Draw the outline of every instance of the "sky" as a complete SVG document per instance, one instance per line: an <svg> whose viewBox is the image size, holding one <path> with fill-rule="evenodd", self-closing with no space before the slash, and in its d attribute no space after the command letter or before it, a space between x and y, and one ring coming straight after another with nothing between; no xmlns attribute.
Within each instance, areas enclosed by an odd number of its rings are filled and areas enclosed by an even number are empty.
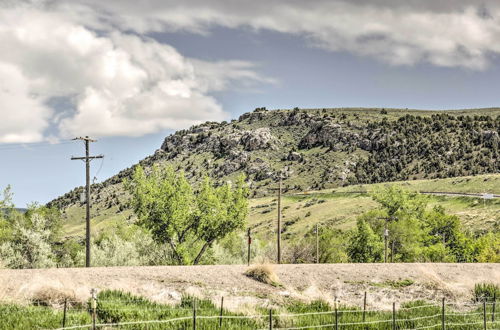
<svg viewBox="0 0 500 330"><path fill-rule="evenodd" d="M32 202L45 203L84 183L84 162L69 160L84 153L84 144L71 138L88 135L99 141L91 144L91 154L104 154L105 159L92 161L91 178L99 183L159 149L164 138L176 130L207 121L229 120L258 107L277 108L385 107L427 109L457 109L499 106L500 66L500 1L393 0L257 1L222 0L186 1L156 0L143 1L123 0L0 0L0 189L11 184L16 206L23 207Z"/></svg>

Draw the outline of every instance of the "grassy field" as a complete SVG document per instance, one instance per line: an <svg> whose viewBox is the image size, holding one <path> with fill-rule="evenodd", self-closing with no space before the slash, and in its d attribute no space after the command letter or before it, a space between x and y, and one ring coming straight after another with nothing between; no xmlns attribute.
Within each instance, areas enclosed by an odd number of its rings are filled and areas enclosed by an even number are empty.
<svg viewBox="0 0 500 330"><path fill-rule="evenodd" d="M366 193L352 193L356 192L368 192L384 187L387 183L381 184L346 186L341 188L307 192L302 194L286 194L282 197L284 240L295 234L302 234L310 230L317 224L329 226L340 229L348 229L354 226L356 217L369 210L377 207L377 203ZM458 215L465 225L472 230L489 230L500 224L500 199L487 200L477 197L439 196L428 196L430 207L441 204L449 213ZM401 186L413 191L472 193L491 193L500 194L500 174L428 180L420 180L389 183ZM250 210L248 218L248 224L258 236L263 237L273 235L277 213L277 200L275 196L250 199ZM92 209L92 228L94 232L99 232L123 223L131 223L136 219L132 211L127 209L120 212L118 204L110 207L98 207ZM84 231L84 206L70 206L65 213L65 223L63 229L66 236L82 235Z"/></svg>
<svg viewBox="0 0 500 330"><path fill-rule="evenodd" d="M365 212L378 206L368 193L381 188L389 184L380 184L347 186L342 188L307 192L302 194L284 195L282 201L283 213L284 238L311 230L316 224L325 225L340 229L347 229L354 226L356 217ZM477 197L443 196L435 196L429 195L429 207L441 205L450 213L459 216L465 226L475 230L488 230L500 224L500 199L487 200ZM486 192L500 194L500 174L466 177L443 179L407 181L390 183L414 191L468 193L481 193ZM275 221L277 214L277 201L275 197L265 197L251 200L251 209L249 217L249 224L259 233L271 233L275 228Z"/></svg>
<svg viewBox="0 0 500 330"><path fill-rule="evenodd" d="M95 312L97 325L114 324L121 329L188 329L196 327L203 329L245 329L274 328L278 329L295 328L305 329L338 325L343 328L358 329L409 329L440 326L442 322L446 323L448 329L478 329L485 322L488 329L493 329L499 323L492 320L493 306L492 302L474 304L459 310L453 305L445 305L444 311L441 306L427 303L423 301L416 301L395 306L393 311L370 309L364 312L362 308L342 305L334 307L323 301L317 300L309 303L290 301L281 306L260 307L251 314L231 312L220 307L208 300L201 300L186 296L182 300L180 304L174 306L155 303L146 299L118 291L104 291L98 294ZM62 326L64 315L61 307L5 305L0 305L0 311L3 316L0 320L0 329L30 329L37 328L54 329ZM90 302L70 306L66 314L65 327L92 324Z"/></svg>
<svg viewBox="0 0 500 330"><path fill-rule="evenodd" d="M440 179L393 182L393 184L400 185L411 191L445 192L464 193L490 193L500 195L500 174L485 174L487 175L470 176ZM386 183L379 183L381 184L359 185L352 185L345 187L335 189L336 192L369 191L383 187Z"/></svg>

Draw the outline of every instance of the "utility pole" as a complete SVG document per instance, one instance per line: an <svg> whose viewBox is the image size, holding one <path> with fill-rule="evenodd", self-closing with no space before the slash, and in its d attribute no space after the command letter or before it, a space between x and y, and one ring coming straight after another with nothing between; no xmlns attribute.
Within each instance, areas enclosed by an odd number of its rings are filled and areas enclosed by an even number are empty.
<svg viewBox="0 0 500 330"><path fill-rule="evenodd" d="M391 263L394 263L394 252L395 244L394 237L392 238L391 249Z"/></svg>
<svg viewBox="0 0 500 330"><path fill-rule="evenodd" d="M388 241L389 231L387 227L387 220L386 220L384 232L384 263L387 263L388 253L387 254L388 246Z"/></svg>
<svg viewBox="0 0 500 330"><path fill-rule="evenodd" d="M279 184L278 188L271 188L268 190L278 190L277 205L278 212L277 215L277 263L281 265L281 223L282 211L281 206L282 184L282 172L279 172Z"/></svg>
<svg viewBox="0 0 500 330"><path fill-rule="evenodd" d="M94 159L99 159L105 157L102 155L94 156L90 156L90 152L89 147L90 142L97 142L97 140L90 139L87 135L86 137L78 137L72 140L80 140L84 141L85 145L85 150L86 152L84 157L71 157L71 160L84 160L86 164L86 194L85 192L86 198L86 267L90 267L91 262L90 253L90 161Z"/></svg>
<svg viewBox="0 0 500 330"><path fill-rule="evenodd" d="M319 227L317 223L316 225L315 231L316 233L316 262L318 265L320 257L319 254Z"/></svg>
<svg viewBox="0 0 500 330"><path fill-rule="evenodd" d="M278 207L277 228L277 263L281 265L281 218L282 214L281 209L281 203L282 183L282 176L280 172L279 177L278 198Z"/></svg>
<svg viewBox="0 0 500 330"><path fill-rule="evenodd" d="M251 234L251 230L249 227L247 233L248 240L248 244L247 259L247 263L248 267L250 265L251 253L251 245L252 241Z"/></svg>

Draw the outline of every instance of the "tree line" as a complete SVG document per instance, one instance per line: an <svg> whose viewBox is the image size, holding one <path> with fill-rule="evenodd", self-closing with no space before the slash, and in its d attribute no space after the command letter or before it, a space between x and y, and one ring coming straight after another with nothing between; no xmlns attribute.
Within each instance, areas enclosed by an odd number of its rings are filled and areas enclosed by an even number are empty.
<svg viewBox="0 0 500 330"><path fill-rule="evenodd" d="M167 265L235 263L246 263L246 250L245 225L248 209L248 190L244 177L240 177L234 182L216 183L207 177L197 185L189 183L184 174L169 167L154 167L147 171L140 167L136 168L132 177L125 185L131 195L131 205L139 220L134 223L121 223L95 234L91 247L94 266L137 265ZM396 186L389 186L372 193L372 197L380 206L359 216L354 229L340 230L326 225L319 227L319 261L323 263L350 262L384 262L384 241L387 237L389 259L395 262L500 262L500 233L497 229L487 233L476 233L465 229L457 216L448 214L441 206L430 207L428 197ZM25 213L16 212L12 203L12 195L8 187L0 200L0 209L4 210L0 215L0 267L17 268L72 267L84 266L84 237L65 237L62 231L62 219L58 210L35 204L29 206ZM316 234L311 230L302 237L293 237L284 243L283 260L289 263L310 263L316 260ZM276 253L274 241L258 237L253 240L251 253L254 261L274 260Z"/></svg>

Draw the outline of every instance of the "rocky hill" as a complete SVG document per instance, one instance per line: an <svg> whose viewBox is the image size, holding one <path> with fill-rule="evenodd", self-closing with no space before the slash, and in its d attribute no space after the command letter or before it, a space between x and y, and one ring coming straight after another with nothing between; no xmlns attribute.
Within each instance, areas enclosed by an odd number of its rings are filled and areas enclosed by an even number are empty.
<svg viewBox="0 0 500 330"><path fill-rule="evenodd" d="M361 183L372 183L427 178L440 178L500 172L500 109L457 110L449 111L427 111L392 109L301 109L268 111L264 108L259 108L230 122L209 122L179 131L167 137L156 152L139 163L146 167L167 163L184 172L193 181L200 179L205 173L218 180L227 181L242 173L247 174L254 197L268 194L281 174L285 191L298 191L329 188ZM122 181L132 173L132 166L102 183L93 185L93 200L97 209L116 207L118 212L125 212L127 197L122 188ZM80 187L48 203L63 210L79 204L79 193L84 188Z"/></svg>

